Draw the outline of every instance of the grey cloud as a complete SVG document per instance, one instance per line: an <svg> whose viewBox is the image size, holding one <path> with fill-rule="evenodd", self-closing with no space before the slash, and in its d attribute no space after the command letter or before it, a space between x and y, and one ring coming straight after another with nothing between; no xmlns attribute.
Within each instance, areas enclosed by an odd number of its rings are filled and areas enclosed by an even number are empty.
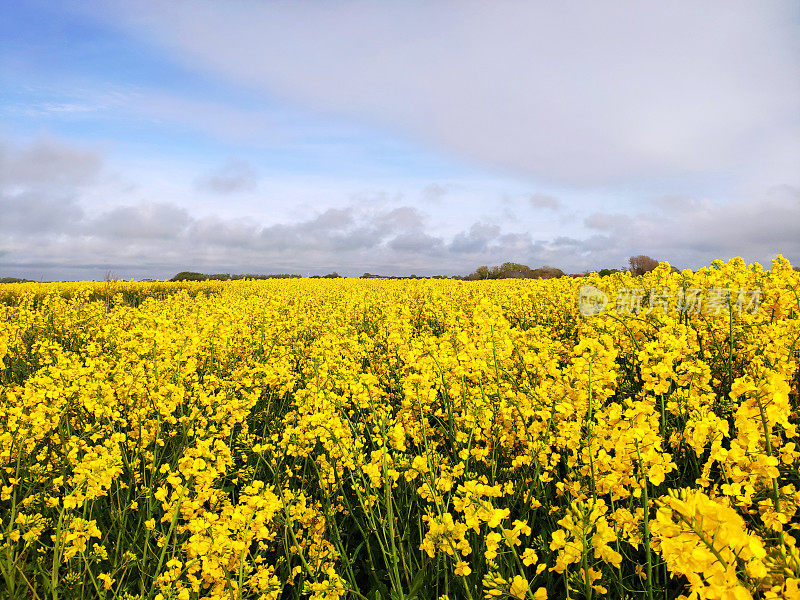
<svg viewBox="0 0 800 600"><path fill-rule="evenodd" d="M31 234L70 232L80 222L84 215L83 211L73 198L55 197L49 197L36 192L25 192L17 194L7 194L0 192L0 232L17 236L23 236Z"/></svg>
<svg viewBox="0 0 800 600"><path fill-rule="evenodd" d="M431 183L424 188L422 192L422 197L425 202L439 202L447 193L447 188L436 183Z"/></svg>
<svg viewBox="0 0 800 600"><path fill-rule="evenodd" d="M683 196L665 195L667 196L659 196L651 199L650 202L656 208L668 211L681 210L690 210L696 208L698 205L698 201L694 198Z"/></svg>
<svg viewBox="0 0 800 600"><path fill-rule="evenodd" d="M404 206L389 211L376 217L376 223L383 228L391 230L413 230L422 228L424 224L423 218L417 209L408 206Z"/></svg>
<svg viewBox="0 0 800 600"><path fill-rule="evenodd" d="M717 248L727 252L735 252L743 246L751 248L775 248L777 253L782 248L786 252L796 252L800 242L800 189L792 190L785 188L770 193L756 201L735 203L724 206L709 204L701 204L693 211L677 213L673 218L678 224L673 235L667 237L666 242L672 237L674 241L693 248L698 243L707 248Z"/></svg>
<svg viewBox="0 0 800 600"><path fill-rule="evenodd" d="M607 236L599 235L592 235L581 240L580 249L585 253L589 253L590 257L594 252L601 253L612 247ZM626 260L628 255L638 254L636 247L629 247L629 252L626 252Z"/></svg>
<svg viewBox="0 0 800 600"><path fill-rule="evenodd" d="M85 217L84 211L78 200L80 193L88 186L96 182L103 169L103 158L96 152L68 146L53 138L42 137L22 147L0 146L0 232L12 237L23 238L28 235L70 233L80 227Z"/></svg>
<svg viewBox="0 0 800 600"><path fill-rule="evenodd" d="M52 138L40 138L26 147L0 150L0 188L31 187L42 188L43 186L77 188L87 185L95 181L103 166L103 160L97 152L69 147Z"/></svg>
<svg viewBox="0 0 800 600"><path fill-rule="evenodd" d="M499 237L500 242L504 247L515 248L518 250L527 250L531 245L530 235L526 233L508 233Z"/></svg>
<svg viewBox="0 0 800 600"><path fill-rule="evenodd" d="M43 272L64 278L66 273L89 273L93 266L106 265L95 276L100 277L108 268L139 276L165 276L186 268L219 272L330 272L359 274L363 271L393 273L467 273L480 264L497 264L509 260L535 266L550 264L572 272L593 268L624 266L630 255L643 253L682 266L698 267L718 257L727 258L737 255L764 262L780 252L796 263L800 258L800 190L783 187L750 201L724 207L706 202L695 202L691 210L653 211L629 217L599 213L587 217L587 224L603 227L585 236L575 235L533 240L527 232L508 232L505 227L479 222L449 237L431 231L424 218L409 206L384 210L369 210L355 206L324 211L299 221L264 226L256 220L240 218L194 217L179 205L147 203L114 208L97 217L88 217L76 202L48 203L42 200L12 205L4 197L3 214L13 216L0 220L3 274L39 278ZM21 227L28 223L27 234L6 227Z"/></svg>
<svg viewBox="0 0 800 600"><path fill-rule="evenodd" d="M471 254L484 252L491 241L498 237L500 230L499 226L479 223L474 223L470 228L468 232L461 232L455 235L449 247L450 251L456 253L464 253Z"/></svg>
<svg viewBox="0 0 800 600"><path fill-rule="evenodd" d="M112 210L98 218L73 222L57 235L40 235L33 244L28 237L5 237L2 274L35 277L101 277L108 268L127 276L169 276L182 269L221 272L331 272L358 274L364 271L390 273L468 273L480 264L497 264L509 260L535 266L549 264L574 272L588 268L623 267L629 255L643 253L684 266L708 264L713 258L743 255L749 260L768 260L780 251L795 262L800 255L799 236L790 223L799 223L800 209L788 198L772 199L765 221L743 229L740 218L743 213L753 218L758 204L741 208L723 225L740 224L729 229L730 242L704 235L705 219L722 219L721 213L706 208L707 215L633 217L628 224L588 236L561 236L535 241L526 233L508 233L498 226L477 223L451 237L435 234L422 227L401 229L387 225L386 213L369 213L351 208L328 211L299 222L263 226L254 220L211 217L187 219L181 207L139 205ZM774 242L762 233L764 224L778 217L787 224ZM141 229L158 215L162 226L159 235L144 236ZM118 223L124 219L138 226L121 229ZM652 234L657 226L661 237Z"/></svg>
<svg viewBox="0 0 800 600"><path fill-rule="evenodd" d="M561 205L558 199L553 196L538 193L536 194L532 194L529 199L531 206L538 209L548 209L554 211L560 210Z"/></svg>
<svg viewBox="0 0 800 600"><path fill-rule="evenodd" d="M119 2L110 16L176 51L187 63L325 111L335 111L395 127L464 158L574 185L618 183L634 177L695 177L737 173L737 178L763 184L798 183L796 164L800 163L800 41L795 34L796 6L790 0L767 3L692 2L598 3L589 0L578 4L465 1L430 3L273 3L159 2L151 0L146 10Z"/></svg>
<svg viewBox="0 0 800 600"><path fill-rule="evenodd" d="M258 179L256 171L248 162L232 160L221 167L199 178L197 182L197 188L207 190L221 194L229 194L237 192L254 190L256 188Z"/></svg>
<svg viewBox="0 0 800 600"><path fill-rule="evenodd" d="M339 252L370 248L381 240L368 222L364 223L357 219L353 208L330 209L311 219L294 224L278 224L262 229L259 235L261 247L282 251L299 252L305 251L314 252Z"/></svg>
<svg viewBox="0 0 800 600"><path fill-rule="evenodd" d="M584 219L585 226L591 229L602 230L610 230L620 226L629 222L629 218L625 215L620 214L602 213L596 213L591 214Z"/></svg>
<svg viewBox="0 0 800 600"><path fill-rule="evenodd" d="M258 224L244 218L226 220L213 216L196 219L188 228L188 237L200 245L220 246L234 248L245 248L253 245L258 236L259 228Z"/></svg>
<svg viewBox="0 0 800 600"><path fill-rule="evenodd" d="M186 209L166 203L146 203L135 206L126 206L114 208L88 224L90 234L124 240L141 239L157 239L166 240L180 236L190 222L190 216Z"/></svg>
<svg viewBox="0 0 800 600"><path fill-rule="evenodd" d="M223 220L217 217L210 217L194 220L186 229L186 240L196 246L212 245L221 247L240 248L256 252L289 253L301 262L303 257L323 253L333 254L345 253L342 258L347 259L346 253L367 251L380 246L390 247L396 250L409 251L434 246L423 231L424 225L423 219L415 209L403 206L384 211L358 209L352 206L344 208L332 208L303 220L292 223L280 223L264 226L246 219Z"/></svg>
<svg viewBox="0 0 800 600"><path fill-rule="evenodd" d="M590 215L585 222L588 227L602 231L606 234L582 241L588 247L588 240L595 240L595 248L623 260L626 256L643 253L661 259L673 260L684 266L707 264L715 258L728 258L742 256L749 260L764 261L781 253L794 262L800 261L800 188L784 186L771 190L762 196L724 205L690 199L679 202L661 203L662 208L629 217L617 214L597 213Z"/></svg>
<svg viewBox="0 0 800 600"><path fill-rule="evenodd" d="M426 215L414 206L391 204L384 193L382 203L353 202L349 205L309 214L295 221L267 224L257 219L194 214L191 209L169 202L144 202L114 206L99 214L84 209L83 195L96 196L99 188L89 187L97 167L94 159L60 146L59 152L21 151L5 148L3 164L27 164L19 157L61 156L50 161L40 184L14 172L4 169L0 181L0 247L3 251L0 275L47 277L89 276L95 268L97 278L110 268L128 276L166 276L183 269L240 272L339 272L359 275L363 271L391 273L467 273L480 264L497 264L509 260L535 266L549 264L571 271L610 266L624 266L628 256L642 253L683 266L698 266L737 255L764 263L780 252L794 262L800 262L800 187L778 186L761 195L723 205L689 197L658 199L641 205L641 214L592 213L584 218L585 231L533 240L516 220L503 225L477 221L460 231L438 232ZM64 165L96 165L71 180L64 172Z"/></svg>
<svg viewBox="0 0 800 600"><path fill-rule="evenodd" d="M438 253L443 243L441 238L422 232L412 232L398 235L387 243L388 247L393 250L406 253L415 253L427 255L434 255Z"/></svg>
<svg viewBox="0 0 800 600"><path fill-rule="evenodd" d="M334 252L343 252L359 250L367 250L375 247L380 244L384 236L382 232L371 226L362 226L347 231L343 231L331 236L329 241L330 249Z"/></svg>
<svg viewBox="0 0 800 600"><path fill-rule="evenodd" d="M567 236L559 236L552 240L551 246L569 252L574 251L585 252L591 249L600 249L604 243L606 243L607 238L603 237L597 238L593 238L595 242L600 241L599 247L596 243L594 248L590 247L594 244L586 240Z"/></svg>
<svg viewBox="0 0 800 600"><path fill-rule="evenodd" d="M358 211L353 207L342 209L330 209L309 220L295 224L284 224L274 225L263 229L259 235L265 245L277 248L315 249L319 250L342 251L367 250L379 245L394 233L400 232L389 245L395 249L412 250L413 245L424 239L422 218L416 210L410 207L405 206L385 211Z"/></svg>
<svg viewBox="0 0 800 600"><path fill-rule="evenodd" d="M354 220L354 211L350 208L339 209L331 208L306 222L302 223L298 227L307 232L312 233L322 232L334 230L340 230L352 224Z"/></svg>

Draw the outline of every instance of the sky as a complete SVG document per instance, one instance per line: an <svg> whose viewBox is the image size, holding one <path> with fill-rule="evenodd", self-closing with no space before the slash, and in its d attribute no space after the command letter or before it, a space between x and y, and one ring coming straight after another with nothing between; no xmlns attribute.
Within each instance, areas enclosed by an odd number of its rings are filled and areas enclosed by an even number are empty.
<svg viewBox="0 0 800 600"><path fill-rule="evenodd" d="M768 266L778 253L800 265L800 5L796 2L677 2L347 1L20 1L0 3L0 275L37 279L168 278L183 269L211 273L467 274L478 266L513 261L536 267L550 265L571 273L626 266L629 255L645 254L690 269L738 256Z"/></svg>

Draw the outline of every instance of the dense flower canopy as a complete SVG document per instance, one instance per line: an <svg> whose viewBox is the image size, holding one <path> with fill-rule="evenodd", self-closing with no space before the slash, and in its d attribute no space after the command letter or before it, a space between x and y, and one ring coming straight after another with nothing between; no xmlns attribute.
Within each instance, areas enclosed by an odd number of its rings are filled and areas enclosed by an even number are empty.
<svg viewBox="0 0 800 600"><path fill-rule="evenodd" d="M696 271L673 272L666 263L639 278L628 273L547 280L451 281L296 280L163 283L122 282L0 285L0 573L11 597L84 597L182 599L209 598L589 598L606 593L612 597L723 599L800 597L798 406L800 347L800 274L779 256L768 270L736 259ZM585 285L605 296L604 309L585 317L578 309ZM631 290L641 290L636 305L630 304Z"/></svg>

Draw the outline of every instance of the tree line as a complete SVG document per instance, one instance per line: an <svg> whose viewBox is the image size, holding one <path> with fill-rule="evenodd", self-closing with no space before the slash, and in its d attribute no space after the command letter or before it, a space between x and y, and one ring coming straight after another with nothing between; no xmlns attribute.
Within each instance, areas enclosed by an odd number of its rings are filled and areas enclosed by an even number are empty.
<svg viewBox="0 0 800 600"><path fill-rule="evenodd" d="M442 275L420 276L413 274L409 276L380 275L366 272L359 277L363 279L416 279L420 278L439 279L457 279L471 281L478 280L520 278L531 279L546 279L567 276L563 270L549 266L534 268L516 262L505 262L500 265L490 267L485 265L464 276L446 276ZM255 280L301 278L300 274L207 274L191 271L181 271L171 278L170 282L201 281L220 281L250 279ZM660 262L646 255L637 255L629 258L629 270L635 275L641 275L656 268ZM32 282L32 280L9 277L1 277L0 283ZM604 268L597 272L602 276L624 271L626 269ZM314 275L309 278L317 278L333 279L343 277L336 272L323 275ZM142 281L154 281L149 278ZM105 280L109 279L108 273Z"/></svg>
<svg viewBox="0 0 800 600"><path fill-rule="evenodd" d="M220 281L250 279L272 279L295 278L300 278L302 275L294 274L205 274L197 272L187 271L181 271L169 280L173 282L192 281L205 281L216 280ZM334 274L332 275L338 277L338 275Z"/></svg>

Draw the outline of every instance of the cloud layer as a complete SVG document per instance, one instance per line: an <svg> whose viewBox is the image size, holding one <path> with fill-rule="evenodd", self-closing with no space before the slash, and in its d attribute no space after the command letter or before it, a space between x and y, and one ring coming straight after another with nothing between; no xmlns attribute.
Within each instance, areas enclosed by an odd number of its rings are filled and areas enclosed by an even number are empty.
<svg viewBox="0 0 800 600"><path fill-rule="evenodd" d="M513 261L536 266L550 264L572 272L625 265L628 255L644 253L689 268L737 255L765 263L779 252L800 263L800 38L795 34L800 10L795 2L615 2L528 3L509 0L391 3L368 0L320 2L194 1L124 3L113 0L87 8L71 2L5 11L11 29L19 31L0 66L0 79L11 91L0 103L0 274L40 278L101 277L109 268L124 276L169 276L178 270L323 273L466 273L479 265Z"/></svg>
<svg viewBox="0 0 800 600"><path fill-rule="evenodd" d="M780 252L796 262L800 256L800 188L782 186L752 201L723 205L687 198L657 198L634 215L598 211L584 216L582 234L573 236L554 234L538 239L514 226L518 223L478 220L451 235L436 229L426 209L385 193L386 201L376 204L343 197L338 207L317 210L295 220L269 223L254 217L227 217L199 212L175 201L147 199L148 190L136 188L139 199L87 208L86 198L98 194L95 188L108 174L101 154L68 146L54 139L44 139L22 148L3 147L0 171L0 261L1 274L56 278L100 278L109 269L127 277L167 277L184 268L212 272L289 272L317 274L333 271L356 276L364 271L395 274L465 274L481 264L497 264L509 260L536 266L548 264L576 272L591 268L624 266L629 255L643 253L684 266L697 266L737 255L766 262ZM554 197L532 194L520 198L516 210L575 211ZM430 190L421 191L424 207Z"/></svg>
<svg viewBox="0 0 800 600"><path fill-rule="evenodd" d="M452 1L429 3L335 2L324 4L297 2L151 2L146 11L122 3L114 16L145 36L173 50L194 68L217 71L226 78L317 108L368 119L467 158L523 174L572 185L604 185L645 178L666 178L733 174L733 179L770 185L799 183L796 166L800 161L800 39L795 35L799 9L791 2L742 3L714 2L527 3L498 0L492 2Z"/></svg>
<svg viewBox="0 0 800 600"><path fill-rule="evenodd" d="M245 161L237 160L229 160L225 165L199 178L197 182L197 187L202 190L207 190L224 195L242 191L248 191L256 188L258 178L255 170L252 165Z"/></svg>

